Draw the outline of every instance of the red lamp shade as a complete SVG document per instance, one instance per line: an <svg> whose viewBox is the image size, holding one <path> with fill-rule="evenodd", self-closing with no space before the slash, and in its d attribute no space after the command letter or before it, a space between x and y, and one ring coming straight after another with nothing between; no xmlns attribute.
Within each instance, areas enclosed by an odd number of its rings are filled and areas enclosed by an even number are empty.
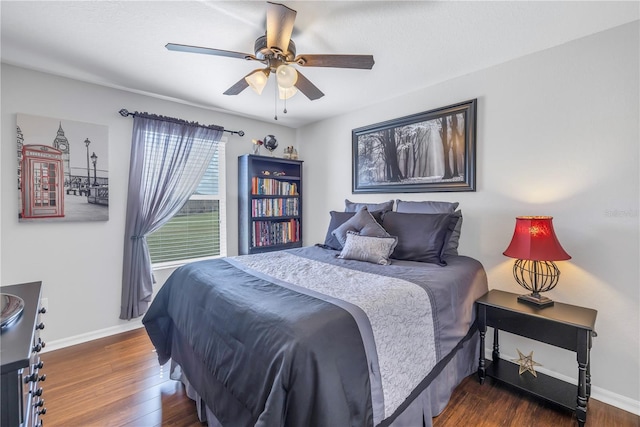
<svg viewBox="0 0 640 427"><path fill-rule="evenodd" d="M567 260L572 258L567 254L560 244L555 234L551 216L523 216L521 217L516 217L516 223L514 233L510 244L503 254L509 257L523 260L552 261Z"/></svg>

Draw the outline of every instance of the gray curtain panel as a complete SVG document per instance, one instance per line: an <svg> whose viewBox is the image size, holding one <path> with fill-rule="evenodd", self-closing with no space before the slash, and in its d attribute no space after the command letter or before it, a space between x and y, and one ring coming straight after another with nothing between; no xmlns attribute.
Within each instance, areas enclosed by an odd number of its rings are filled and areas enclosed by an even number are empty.
<svg viewBox="0 0 640 427"><path fill-rule="evenodd" d="M123 276L121 310L120 318L127 320L141 316L145 313L152 296L152 286L154 282L146 236L159 228L176 214L196 189L217 149L224 129L213 126L203 126L178 120L167 120L161 116L141 115L134 118L132 139L124 246Z"/></svg>

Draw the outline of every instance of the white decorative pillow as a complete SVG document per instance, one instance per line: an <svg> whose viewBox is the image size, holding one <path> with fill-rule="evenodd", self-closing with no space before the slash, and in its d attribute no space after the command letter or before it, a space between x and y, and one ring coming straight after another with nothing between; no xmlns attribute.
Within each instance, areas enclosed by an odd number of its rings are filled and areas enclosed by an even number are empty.
<svg viewBox="0 0 640 427"><path fill-rule="evenodd" d="M343 249L337 258L364 261L382 265L386 265L390 264L389 257L394 250L397 244L397 237L393 236L387 237L363 236L349 230Z"/></svg>

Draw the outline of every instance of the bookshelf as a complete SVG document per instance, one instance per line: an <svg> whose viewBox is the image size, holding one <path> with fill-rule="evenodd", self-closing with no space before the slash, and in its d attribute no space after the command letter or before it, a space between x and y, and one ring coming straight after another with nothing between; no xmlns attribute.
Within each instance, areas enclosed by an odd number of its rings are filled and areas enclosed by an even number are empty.
<svg viewBox="0 0 640 427"><path fill-rule="evenodd" d="M247 154L238 157L238 190L239 236L238 249L240 255L251 254L293 248L302 246L302 161Z"/></svg>

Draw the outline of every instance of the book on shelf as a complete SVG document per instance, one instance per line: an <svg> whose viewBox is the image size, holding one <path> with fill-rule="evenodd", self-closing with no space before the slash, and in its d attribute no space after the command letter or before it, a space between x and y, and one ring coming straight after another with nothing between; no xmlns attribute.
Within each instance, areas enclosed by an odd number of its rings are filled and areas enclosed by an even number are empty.
<svg viewBox="0 0 640 427"><path fill-rule="evenodd" d="M274 198L272 199L253 199L251 202L252 206L251 217L270 217L293 216L299 216L299 198Z"/></svg>
<svg viewBox="0 0 640 427"><path fill-rule="evenodd" d="M252 177L252 195L291 195L293 196L298 195L297 184L293 182L286 181L269 178Z"/></svg>
<svg viewBox="0 0 640 427"><path fill-rule="evenodd" d="M291 219L287 221L253 221L252 246L257 247L269 246L300 241L300 225L298 219Z"/></svg>

